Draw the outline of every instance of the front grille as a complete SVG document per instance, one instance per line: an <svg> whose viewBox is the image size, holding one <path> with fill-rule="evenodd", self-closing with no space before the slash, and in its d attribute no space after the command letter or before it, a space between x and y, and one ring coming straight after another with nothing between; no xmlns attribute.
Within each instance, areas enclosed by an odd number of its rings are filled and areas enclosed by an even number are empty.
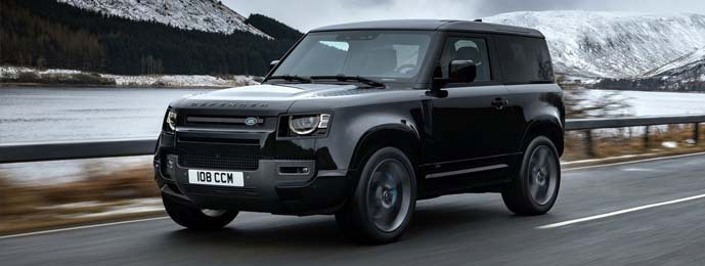
<svg viewBox="0 0 705 266"><path fill-rule="evenodd" d="M277 120L275 117L247 116L223 116L201 115L184 114L179 116L176 125L189 128L213 128L239 130L268 130L275 129Z"/></svg>
<svg viewBox="0 0 705 266"><path fill-rule="evenodd" d="M246 155L230 155L226 156L204 155L180 154L178 160L180 166L187 168L213 169L216 170L230 170L253 171L258 169L260 157L258 154Z"/></svg>

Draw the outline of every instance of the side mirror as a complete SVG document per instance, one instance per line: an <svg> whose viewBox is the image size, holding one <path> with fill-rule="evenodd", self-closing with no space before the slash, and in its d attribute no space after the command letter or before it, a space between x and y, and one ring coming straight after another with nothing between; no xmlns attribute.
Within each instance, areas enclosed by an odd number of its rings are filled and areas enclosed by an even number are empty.
<svg viewBox="0 0 705 266"><path fill-rule="evenodd" d="M473 60L452 60L449 64L449 82L454 83L469 83L475 80L477 73L477 66Z"/></svg>
<svg viewBox="0 0 705 266"><path fill-rule="evenodd" d="M448 96L448 91L441 89L449 83L470 83L476 79L477 71L477 66L473 60L452 60L449 64L448 68L449 70L449 78L440 78L441 74L440 69L438 67L434 73L433 83L430 90L426 92L426 95L443 98Z"/></svg>
<svg viewBox="0 0 705 266"><path fill-rule="evenodd" d="M269 67L269 69L270 73L273 68L274 70L274 66L275 67L282 61L280 60L274 60L270 62Z"/></svg>

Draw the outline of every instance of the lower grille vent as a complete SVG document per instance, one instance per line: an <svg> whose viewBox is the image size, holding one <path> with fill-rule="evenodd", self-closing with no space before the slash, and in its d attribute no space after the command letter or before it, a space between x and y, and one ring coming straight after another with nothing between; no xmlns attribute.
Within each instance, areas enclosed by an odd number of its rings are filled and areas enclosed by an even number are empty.
<svg viewBox="0 0 705 266"><path fill-rule="evenodd" d="M244 155L232 155L226 156L204 155L198 155L180 154L178 160L181 167L192 168L226 170L230 170L253 171L258 169L260 156Z"/></svg>

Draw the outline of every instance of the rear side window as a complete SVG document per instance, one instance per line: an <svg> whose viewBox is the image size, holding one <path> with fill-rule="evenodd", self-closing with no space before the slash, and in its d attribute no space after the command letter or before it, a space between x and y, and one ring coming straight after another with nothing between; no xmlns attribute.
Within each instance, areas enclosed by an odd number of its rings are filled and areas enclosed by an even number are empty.
<svg viewBox="0 0 705 266"><path fill-rule="evenodd" d="M504 36L497 36L497 47L501 65L503 81L511 83L522 83L553 82L554 80L552 65L550 55L544 40L535 38Z"/></svg>

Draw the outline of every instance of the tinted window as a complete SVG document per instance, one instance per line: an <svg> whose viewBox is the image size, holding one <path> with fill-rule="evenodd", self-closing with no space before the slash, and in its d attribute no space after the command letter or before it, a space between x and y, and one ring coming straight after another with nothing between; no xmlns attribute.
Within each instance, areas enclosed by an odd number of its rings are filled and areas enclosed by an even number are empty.
<svg viewBox="0 0 705 266"><path fill-rule="evenodd" d="M505 82L520 83L543 82L554 80L550 55L544 40L535 38L499 36L497 38L497 48L500 59L503 79Z"/></svg>
<svg viewBox="0 0 705 266"><path fill-rule="evenodd" d="M442 71L442 78L448 78L449 73L449 64L451 60L473 60L477 66L477 72L475 81L490 81L491 79L489 57L488 55L486 41L482 39L470 38L457 38L449 38L445 46L443 54L440 61L440 68Z"/></svg>

